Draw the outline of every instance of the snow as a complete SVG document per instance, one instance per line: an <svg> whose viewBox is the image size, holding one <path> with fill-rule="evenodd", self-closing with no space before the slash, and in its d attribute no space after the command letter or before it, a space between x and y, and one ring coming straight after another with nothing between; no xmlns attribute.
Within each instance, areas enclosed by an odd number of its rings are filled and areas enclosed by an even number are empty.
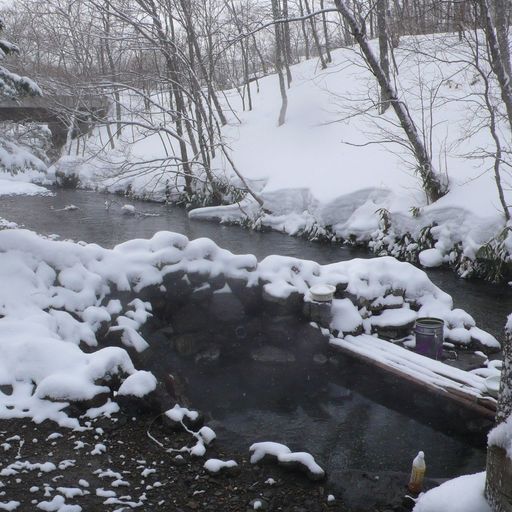
<svg viewBox="0 0 512 512"><path fill-rule="evenodd" d="M216 434L211 428L207 426L203 426L197 433L205 444L208 445L215 439L216 439Z"/></svg>
<svg viewBox="0 0 512 512"><path fill-rule="evenodd" d="M317 68L315 59L292 66L293 83L288 92L289 105L286 125L276 128L275 117L280 103L274 75L259 82L260 92L252 112L236 112L241 119L241 125L233 123L224 130L239 168L256 186L272 214L261 216L261 224L293 234L307 232L313 225L322 228L330 226L335 236L360 240L373 240L379 225L379 211L388 210L393 226L392 236L399 238L408 233L418 240L422 229L434 224L435 246L420 253L420 262L426 266L436 266L448 260L451 249L460 241L466 257L473 258L481 244L497 234L504 226L492 173L485 173L489 163L484 159L467 159L463 156L476 147L488 147L491 141L488 134L481 131L466 140L467 128L474 123L474 110L461 107L463 98L481 91L482 84L469 79L463 64L467 48L452 36L403 37L395 54L401 68L398 76L400 92L406 99L413 116L421 126L421 109L424 104L420 91L442 84L432 109L434 161L446 170L450 184L450 192L435 204L427 205L411 168L410 155L382 144L360 148L339 142L344 141L364 145L394 116L390 111L381 121L349 115L360 107L365 108L360 99L368 96L367 88L377 89L370 73L362 66L352 65L358 54L350 48L333 51L334 63L323 72ZM244 216L243 212L257 216L255 204L248 199L239 206L196 209L189 214L194 218L214 218L223 221L233 221ZM444 56L447 47L453 62L436 62L433 56ZM409 211L412 206L420 207L420 214L415 216ZM228 96L232 105L238 105L234 92ZM273 155L261 165L261 154ZM419 45L423 52L412 51Z"/></svg>
<svg viewBox="0 0 512 512"><path fill-rule="evenodd" d="M278 460L285 463L288 462L296 462L308 468L309 471L314 474L323 475L324 471L315 461L312 455L306 452L293 452L291 453L282 453L278 456Z"/></svg>
<svg viewBox="0 0 512 512"><path fill-rule="evenodd" d="M39 195L52 195L52 192L45 188L36 184L19 181L17 181L10 179L0 178L0 196L21 195L26 195L30 196Z"/></svg>
<svg viewBox="0 0 512 512"><path fill-rule="evenodd" d="M298 463L306 467L312 474L323 475L324 471L315 461L311 454L304 452L293 452L285 445L274 442L259 442L251 445L250 450L251 454L250 463L255 464L268 455L275 457L278 461L283 463L292 462Z"/></svg>
<svg viewBox="0 0 512 512"><path fill-rule="evenodd" d="M512 459L512 416L509 416L506 420L501 423L491 430L488 435L488 445L490 446L494 445L500 447L506 451L509 458Z"/></svg>
<svg viewBox="0 0 512 512"><path fill-rule="evenodd" d="M412 323L417 319L417 314L413 311L409 309L405 308L399 309L390 309L386 310L380 314L372 317L371 321L372 325L382 327L388 326L393 327L398 327L407 325Z"/></svg>
<svg viewBox="0 0 512 512"><path fill-rule="evenodd" d="M485 472L463 476L450 480L435 488L423 494L419 497L415 506L412 512L491 512L491 508L486 501L484 496L485 478Z"/></svg>
<svg viewBox="0 0 512 512"><path fill-rule="evenodd" d="M128 377L121 385L118 391L118 395L131 395L141 397L156 389L157 381L153 374L147 371L139 370Z"/></svg>
<svg viewBox="0 0 512 512"><path fill-rule="evenodd" d="M362 319L357 309L349 299L334 299L332 302L332 308L331 308L333 319L330 325L331 329L336 330L342 333L346 332L350 333L356 331L362 324Z"/></svg>
<svg viewBox="0 0 512 512"><path fill-rule="evenodd" d="M165 415L172 420L176 422L182 422L186 416L193 421L198 418L198 411L192 411L184 407L180 407L177 403L173 408L165 412Z"/></svg>
<svg viewBox="0 0 512 512"><path fill-rule="evenodd" d="M424 250L419 253L419 260L421 265L425 267L436 267L441 266L444 260L443 255L441 251L435 248L434 248Z"/></svg>
<svg viewBox="0 0 512 512"><path fill-rule="evenodd" d="M122 206L122 210L123 214L130 215L134 215L136 212L135 206L126 204Z"/></svg>
<svg viewBox="0 0 512 512"><path fill-rule="evenodd" d="M223 461L219 459L212 458L206 461L203 466L208 472L213 473L217 473L224 468L229 468L236 467L238 464L233 460Z"/></svg>
<svg viewBox="0 0 512 512"><path fill-rule="evenodd" d="M12 500L8 502L0 502L0 510L4 510L10 512L16 510L20 504L20 502Z"/></svg>
<svg viewBox="0 0 512 512"><path fill-rule="evenodd" d="M50 501L43 501L38 504L37 508L46 512L82 512L82 507L78 505L74 505L66 504L64 496L57 495Z"/></svg>
<svg viewBox="0 0 512 512"><path fill-rule="evenodd" d="M254 443L250 448L250 452L252 452L250 462L255 464L265 457L267 455L271 455L277 457L283 454L288 454L292 451L286 446L282 444L274 442L260 442L258 443Z"/></svg>

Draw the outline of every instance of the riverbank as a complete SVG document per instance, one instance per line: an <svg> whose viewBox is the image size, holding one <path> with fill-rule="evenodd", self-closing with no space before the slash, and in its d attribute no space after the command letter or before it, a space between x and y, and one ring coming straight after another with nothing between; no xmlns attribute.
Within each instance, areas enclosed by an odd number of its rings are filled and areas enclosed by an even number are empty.
<svg viewBox="0 0 512 512"><path fill-rule="evenodd" d="M290 472L271 464L249 464L249 452L238 453L222 443L213 442L205 458L198 458L186 454L168 453L148 438L148 430L167 447L179 448L190 442L190 435L171 431L148 415L133 417L115 414L110 418L91 419L85 431L79 432L59 428L47 421L40 425L20 420L0 420L0 443L4 454L1 475L0 509L23 511L33 510L44 502L68 504L69 511L90 510L173 510L186 512L201 510L214 512L258 510L257 501L261 503L259 510L297 512L392 512L410 511L414 502L404 499L408 474L375 475L356 471L335 489L323 483L310 482L305 476ZM239 464L231 476L209 474L203 467L208 458L233 459ZM349 492L351 505L346 505L339 489L353 487ZM19 502L18 507L4 508L7 502ZM441 482L427 481L426 487L430 488Z"/></svg>

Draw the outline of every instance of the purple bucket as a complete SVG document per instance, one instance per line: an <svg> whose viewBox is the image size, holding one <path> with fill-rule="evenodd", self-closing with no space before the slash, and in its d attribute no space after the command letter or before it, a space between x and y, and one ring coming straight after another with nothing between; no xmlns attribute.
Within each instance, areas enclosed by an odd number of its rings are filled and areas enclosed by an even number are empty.
<svg viewBox="0 0 512 512"><path fill-rule="evenodd" d="M444 322L442 319L436 318L423 317L416 320L415 329L416 346L415 351L419 354L435 359L441 359L443 351L444 327Z"/></svg>

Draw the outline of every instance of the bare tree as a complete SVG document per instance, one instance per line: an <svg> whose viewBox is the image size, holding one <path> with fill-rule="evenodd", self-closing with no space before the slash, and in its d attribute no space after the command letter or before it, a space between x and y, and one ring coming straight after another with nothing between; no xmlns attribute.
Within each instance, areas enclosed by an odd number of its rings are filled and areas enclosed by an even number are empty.
<svg viewBox="0 0 512 512"><path fill-rule="evenodd" d="M435 202L447 192L447 186L439 175L434 171L431 158L421 138L415 123L411 116L405 103L399 98L396 90L371 49L364 29L358 22L354 14L347 6L344 0L335 0L336 6L349 25L352 33L366 60L368 67L375 76L381 89L387 98L400 122L400 126L404 130L417 163L417 171L421 179L423 189L429 202Z"/></svg>

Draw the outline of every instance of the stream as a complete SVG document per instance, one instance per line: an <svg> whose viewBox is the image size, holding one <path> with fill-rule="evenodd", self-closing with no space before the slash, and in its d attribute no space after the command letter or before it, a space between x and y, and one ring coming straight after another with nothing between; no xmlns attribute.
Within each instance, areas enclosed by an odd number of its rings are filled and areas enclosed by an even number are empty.
<svg viewBox="0 0 512 512"><path fill-rule="evenodd" d="M318 365L301 356L299 347L294 348L296 361L293 365L265 366L257 363L229 359L212 366L182 362L188 374L190 400L192 405L207 412L209 421L221 440L242 451L246 451L251 442L269 440L286 443L293 449L310 451L330 474L330 482L341 481L350 473L361 471L381 479L392 473L408 473L411 462L418 450L425 450L429 478L445 478L483 470L485 465L485 435L464 435L464 422L471 422L471 417L454 420L425 399L408 396L407 386L352 361L340 358L337 365ZM314 260L322 264L354 258L370 258L370 254L361 249L310 242L275 232L265 233L252 232L238 227L190 220L183 208L138 201L89 191L71 190L56 190L54 196L13 196L0 198L0 216L43 234L58 234L61 238L96 243L108 248L132 238L148 238L160 230L176 231L190 238L209 237L220 246L236 253L253 253L260 259L270 254L279 254ZM509 287L459 279L449 269L435 269L427 272L433 282L453 297L455 307L463 308L474 317L478 325L501 340L506 317L512 310L512 293ZM125 215L121 209L125 203L148 215ZM290 325L290 338L300 326ZM76 210L63 210L67 205L76 205ZM350 501L350 490L344 489Z"/></svg>

